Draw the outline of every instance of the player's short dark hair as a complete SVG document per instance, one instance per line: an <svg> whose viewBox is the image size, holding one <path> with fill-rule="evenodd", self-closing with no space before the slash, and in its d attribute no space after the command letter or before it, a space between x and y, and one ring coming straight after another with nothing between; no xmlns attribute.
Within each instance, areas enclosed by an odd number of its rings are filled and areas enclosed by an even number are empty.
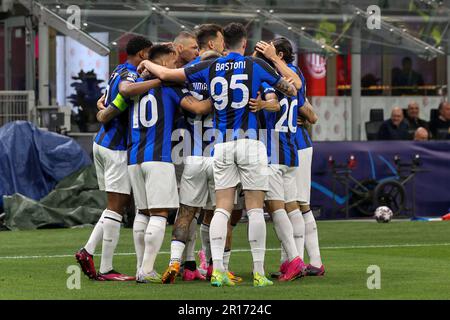
<svg viewBox="0 0 450 320"><path fill-rule="evenodd" d="M196 32L196 36L197 42L200 48L205 48L210 40L215 38L217 37L217 33L219 32L223 34L223 28L220 26L216 24L204 24L200 26Z"/></svg>
<svg viewBox="0 0 450 320"><path fill-rule="evenodd" d="M159 58L162 56L169 54L175 54L176 52L172 45L170 44L156 44L158 45L154 45L150 50L148 56L149 60L154 60Z"/></svg>
<svg viewBox="0 0 450 320"><path fill-rule="evenodd" d="M275 69L276 67L273 62L269 59L268 59L264 56L265 55L257 51L256 52L255 57L263 60L267 63L273 68Z"/></svg>
<svg viewBox="0 0 450 320"><path fill-rule="evenodd" d="M241 44L244 39L247 39L247 32L244 26L240 23L235 23L233 22L224 27L223 32L224 30L224 39L226 47L230 49L235 49Z"/></svg>
<svg viewBox="0 0 450 320"><path fill-rule="evenodd" d="M153 46L152 42L146 38L141 36L135 36L129 40L126 46L126 51L128 55L133 56L137 54L140 51L144 49L149 48Z"/></svg>
<svg viewBox="0 0 450 320"><path fill-rule="evenodd" d="M275 38L272 42L276 49L276 53L282 52L283 54L283 59L286 63L290 63L294 61L295 59L292 46L290 42L287 38L283 37L278 37L280 38Z"/></svg>

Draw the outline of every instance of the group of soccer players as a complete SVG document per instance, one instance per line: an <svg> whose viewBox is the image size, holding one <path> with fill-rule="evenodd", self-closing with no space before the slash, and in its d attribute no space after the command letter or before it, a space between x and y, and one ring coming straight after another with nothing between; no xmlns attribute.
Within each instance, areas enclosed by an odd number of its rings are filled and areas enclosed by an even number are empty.
<svg viewBox="0 0 450 320"><path fill-rule="evenodd" d="M75 256L85 274L92 279L101 280L173 283L180 273L185 281L209 279L212 286L233 286L243 280L228 270L231 251L232 230L241 218L244 208L248 218L248 235L253 261L253 285L260 287L272 285L265 273L266 226L263 208L270 214L276 234L281 243L281 265L278 272L272 275L282 281L288 281L307 275L322 276L325 271L321 260L315 219L309 207L312 149L305 123L316 123L317 117L306 97L306 83L300 69L293 65L294 53L289 40L282 38L258 42L251 56L244 56L247 45L247 34L243 24L231 23L223 28L214 24L202 24L194 34L182 31L172 43L154 44L142 37L134 37L127 44L128 61L116 67L111 76L105 94L99 99L97 119L103 124L94 141L93 149L99 187L107 192L107 205L86 244ZM131 277L113 270L113 257L119 238L122 219L132 195L137 212L133 226L133 233L137 262L136 276ZM173 229L169 264L162 276L155 271L154 263L163 242L169 211L178 209ZM197 232L197 220L203 211L203 219L200 229L202 245L208 265L203 275L197 268L194 251ZM96 247L101 240L102 246L100 269L96 271L93 258ZM307 265L302 261L305 248L311 262Z"/></svg>

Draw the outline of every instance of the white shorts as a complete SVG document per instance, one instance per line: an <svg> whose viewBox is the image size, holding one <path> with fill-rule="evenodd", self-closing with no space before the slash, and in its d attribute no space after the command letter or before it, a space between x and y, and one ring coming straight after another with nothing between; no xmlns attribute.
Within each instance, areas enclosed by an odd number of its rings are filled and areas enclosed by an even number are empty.
<svg viewBox="0 0 450 320"><path fill-rule="evenodd" d="M213 210L215 205L214 177L213 174L213 157L193 156L188 156L185 161L184 168L180 183L180 203L186 205L193 207L203 207L208 210Z"/></svg>
<svg viewBox="0 0 450 320"><path fill-rule="evenodd" d="M128 170L132 187L136 207L141 210L158 208L162 209L179 208L179 200L174 166L173 163L152 161L128 166Z"/></svg>
<svg viewBox="0 0 450 320"><path fill-rule="evenodd" d="M297 177L298 167L291 167L284 165L275 164L271 164L269 167L270 174L269 179L269 189L266 195L265 200L278 200L283 201L287 203L297 201L298 194L297 189Z"/></svg>
<svg viewBox="0 0 450 320"><path fill-rule="evenodd" d="M235 187L241 182L243 190L255 190L268 191L268 164L266 147L261 141L249 139L239 139L239 140L216 144L214 147L214 162L213 166L215 185L215 189L218 190Z"/></svg>
<svg viewBox="0 0 450 320"><path fill-rule="evenodd" d="M131 191L131 187L127 167L127 151L117 151L106 148L95 143L93 143L93 155L99 189L103 191L130 195Z"/></svg>
<svg viewBox="0 0 450 320"><path fill-rule="evenodd" d="M311 147L306 149L298 150L299 165L297 171L297 201L301 202L305 204L310 204L311 180L311 170L312 162L313 148Z"/></svg>

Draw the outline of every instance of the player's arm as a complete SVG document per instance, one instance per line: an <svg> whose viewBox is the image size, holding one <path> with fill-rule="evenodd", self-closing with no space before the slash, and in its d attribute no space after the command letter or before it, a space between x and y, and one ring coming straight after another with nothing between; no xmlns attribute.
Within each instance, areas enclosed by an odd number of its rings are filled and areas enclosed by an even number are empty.
<svg viewBox="0 0 450 320"><path fill-rule="evenodd" d="M99 122L103 124L107 123L122 112L127 108L127 103L120 93L116 96L115 100L104 109L100 110L97 114L96 117Z"/></svg>
<svg viewBox="0 0 450 320"><path fill-rule="evenodd" d="M314 111L313 107L306 98L305 103L300 109L299 107L299 114L303 116L309 123L314 124L318 121L318 117L316 113Z"/></svg>
<svg viewBox="0 0 450 320"><path fill-rule="evenodd" d="M266 111L276 112L280 110L280 105L277 97L275 93L266 93L265 95L265 99L262 99L260 92L258 92L258 96L256 99L252 98L250 99L249 103L249 107L251 112L256 112L260 110L268 110Z"/></svg>
<svg viewBox="0 0 450 320"><path fill-rule="evenodd" d="M276 50L273 44L271 42L270 44L263 41L259 41L256 45L256 50L264 55L265 57L273 62L276 68L280 73L283 77L291 78L296 89L299 91L302 85L302 82L298 74L288 67L288 65L276 54Z"/></svg>
<svg viewBox="0 0 450 320"><path fill-rule="evenodd" d="M145 70L152 74L163 81L167 81L180 82L182 83L186 81L186 76L184 68L172 69L167 68L154 63L148 60L143 60L139 65L137 69L138 72L141 73Z"/></svg>
<svg viewBox="0 0 450 320"><path fill-rule="evenodd" d="M148 80L134 83L129 81L121 81L119 85L119 90L120 94L124 97L129 97L143 94L147 92L151 89L159 87L161 84L161 80L159 79L151 79L153 80Z"/></svg>
<svg viewBox="0 0 450 320"><path fill-rule="evenodd" d="M294 85L290 83L288 79L282 78L280 78L280 79L274 87L276 89L282 93L288 96L296 96L297 94L297 90Z"/></svg>
<svg viewBox="0 0 450 320"><path fill-rule="evenodd" d="M206 99L201 101L197 99L190 95L187 95L181 100L180 105L183 108L192 113L197 114L208 114L212 112L212 106L213 104L211 99Z"/></svg>

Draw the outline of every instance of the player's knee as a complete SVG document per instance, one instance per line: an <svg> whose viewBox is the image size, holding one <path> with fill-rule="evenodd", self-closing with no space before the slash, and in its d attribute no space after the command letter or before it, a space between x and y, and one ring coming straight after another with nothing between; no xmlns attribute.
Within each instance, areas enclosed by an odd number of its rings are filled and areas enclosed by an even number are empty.
<svg viewBox="0 0 450 320"><path fill-rule="evenodd" d="M302 213L305 213L311 210L310 207L310 205L305 203L300 203L300 209Z"/></svg>

